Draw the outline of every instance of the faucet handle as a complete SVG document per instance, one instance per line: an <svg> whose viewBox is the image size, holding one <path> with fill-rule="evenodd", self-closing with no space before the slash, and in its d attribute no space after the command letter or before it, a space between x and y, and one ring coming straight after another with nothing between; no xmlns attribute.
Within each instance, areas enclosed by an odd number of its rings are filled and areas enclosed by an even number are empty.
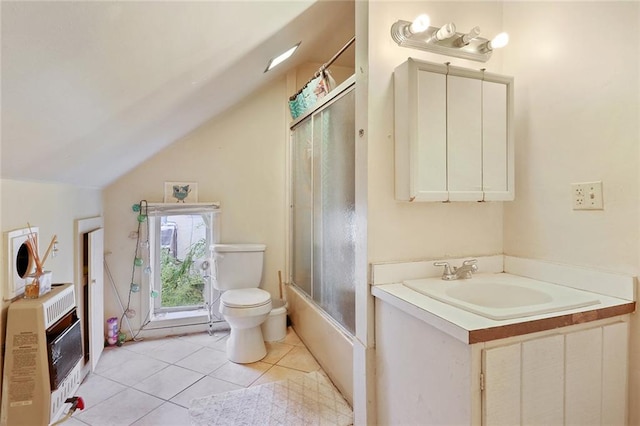
<svg viewBox="0 0 640 426"><path fill-rule="evenodd" d="M449 262L434 262L433 265L436 266L444 266L444 275L451 275L451 270Z"/></svg>
<svg viewBox="0 0 640 426"><path fill-rule="evenodd" d="M471 268L470 268L472 272L478 272L477 259L470 259L468 260L463 261L463 266L471 266Z"/></svg>

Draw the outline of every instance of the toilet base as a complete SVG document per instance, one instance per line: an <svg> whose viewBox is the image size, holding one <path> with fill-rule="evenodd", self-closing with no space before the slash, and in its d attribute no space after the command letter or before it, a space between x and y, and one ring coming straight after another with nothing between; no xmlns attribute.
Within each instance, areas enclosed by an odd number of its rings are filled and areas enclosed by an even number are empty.
<svg viewBox="0 0 640 426"><path fill-rule="evenodd" d="M255 327L240 329L231 328L230 336L227 342L227 346L226 351L228 359L233 362L242 364L256 362L264 358L267 353L260 325Z"/></svg>

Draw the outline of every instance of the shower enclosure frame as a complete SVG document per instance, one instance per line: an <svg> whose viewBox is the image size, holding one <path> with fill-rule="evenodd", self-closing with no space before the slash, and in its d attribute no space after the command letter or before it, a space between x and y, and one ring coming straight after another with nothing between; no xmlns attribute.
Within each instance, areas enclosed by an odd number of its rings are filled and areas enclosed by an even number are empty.
<svg viewBox="0 0 640 426"><path fill-rule="evenodd" d="M316 147L312 146L310 180L311 216L311 257L309 266L311 273L310 278L309 291L296 282L294 275L295 265L295 240L296 239L294 202L295 182L295 148L294 131L302 125L305 121L327 109L349 94L355 95L355 75L353 75L320 100L316 106L298 118L290 124L289 147L289 177L288 181L289 211L289 231L287 260L288 264L287 271L288 282L301 293L305 296L308 301L318 309L320 313L346 336L351 340L355 335L355 279L352 284L353 304L352 308L354 319L350 329L335 318L313 297L317 290L316 254L313 249L318 231L317 226L314 222L315 208L317 194L313 193L316 189L316 174L313 170L316 166ZM356 132L354 123L353 128L353 148L355 156L355 144ZM312 126L310 130L312 136L316 131ZM352 183L355 197L355 177ZM355 268L355 258L353 267Z"/></svg>

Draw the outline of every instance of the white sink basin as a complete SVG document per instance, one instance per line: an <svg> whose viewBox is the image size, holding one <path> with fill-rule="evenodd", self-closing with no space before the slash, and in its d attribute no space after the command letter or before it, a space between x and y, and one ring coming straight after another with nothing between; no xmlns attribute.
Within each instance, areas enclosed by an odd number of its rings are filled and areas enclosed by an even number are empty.
<svg viewBox="0 0 640 426"><path fill-rule="evenodd" d="M534 280L504 273L498 274L477 274L473 278L464 280L445 281L438 278L432 278L404 281L403 285L422 294L445 303L494 320L500 320L517 318L578 308L599 303L599 299L595 294L559 285Z"/></svg>

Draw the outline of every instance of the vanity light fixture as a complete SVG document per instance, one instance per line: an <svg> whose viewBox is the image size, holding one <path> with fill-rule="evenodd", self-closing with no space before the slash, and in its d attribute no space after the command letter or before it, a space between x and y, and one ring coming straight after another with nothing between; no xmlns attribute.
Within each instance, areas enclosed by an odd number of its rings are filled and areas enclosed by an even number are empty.
<svg viewBox="0 0 640 426"><path fill-rule="evenodd" d="M430 21L427 15L421 15L412 22L399 20L391 26L391 37L399 46L408 47L445 55L483 62L488 61L494 49L504 47L508 42L508 33L500 33L491 40L479 37L480 29L477 25L467 33L457 33L455 23L449 23L439 28L430 26Z"/></svg>
<svg viewBox="0 0 640 426"><path fill-rule="evenodd" d="M283 53L271 59L270 60L264 72L266 73L272 69L276 66L283 62L293 55L293 54L302 42L298 42L297 44L289 49Z"/></svg>
<svg viewBox="0 0 640 426"><path fill-rule="evenodd" d="M505 47L508 44L509 38L508 34L506 32L502 32L495 36L492 40L482 44L480 47L481 50L486 51L490 51L494 49Z"/></svg>

